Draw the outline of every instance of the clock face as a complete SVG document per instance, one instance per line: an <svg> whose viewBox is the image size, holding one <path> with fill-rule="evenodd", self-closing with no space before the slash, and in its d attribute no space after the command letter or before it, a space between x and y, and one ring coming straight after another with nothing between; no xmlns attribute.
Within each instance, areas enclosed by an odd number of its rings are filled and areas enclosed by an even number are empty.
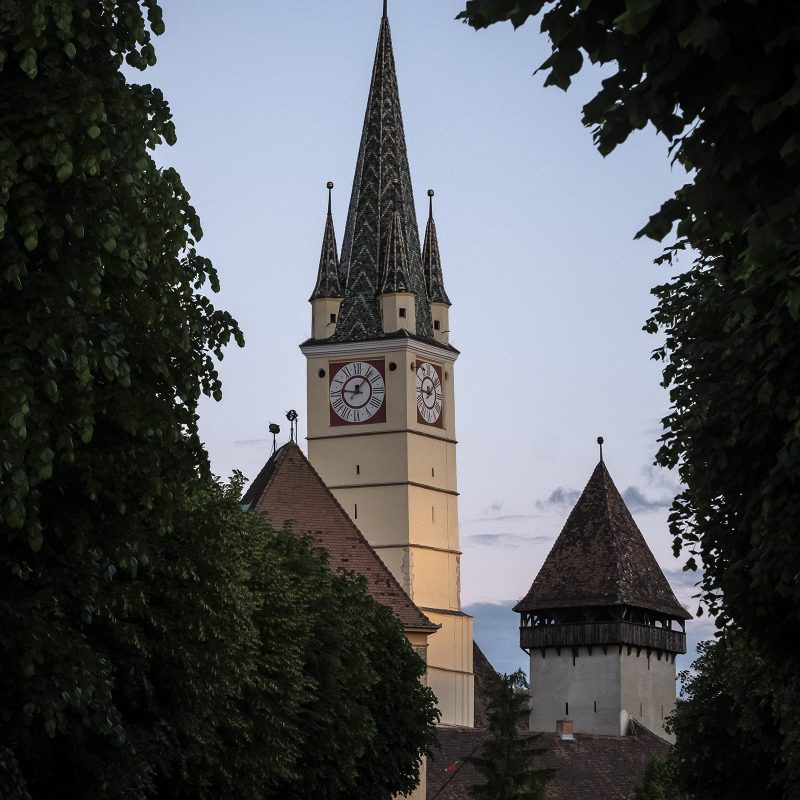
<svg viewBox="0 0 800 800"><path fill-rule="evenodd" d="M441 376L441 368L427 362L418 362L416 373L416 387L417 421L421 423L443 427L443 394Z"/></svg>
<svg viewBox="0 0 800 800"><path fill-rule="evenodd" d="M330 411L330 425L358 424L382 422L386 421L384 362L380 360L339 363L330 363L329 368L330 380L329 389Z"/></svg>

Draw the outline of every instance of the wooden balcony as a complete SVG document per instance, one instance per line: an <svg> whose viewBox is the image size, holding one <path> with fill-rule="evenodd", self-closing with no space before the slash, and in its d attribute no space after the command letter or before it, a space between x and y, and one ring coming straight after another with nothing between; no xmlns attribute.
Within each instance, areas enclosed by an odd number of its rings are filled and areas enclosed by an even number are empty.
<svg viewBox="0 0 800 800"><path fill-rule="evenodd" d="M682 654L686 652L686 634L680 630L672 630L652 625L646 625L627 622L583 622L581 623L556 624L528 627L520 627L520 646L527 650L542 648L561 647L625 645Z"/></svg>

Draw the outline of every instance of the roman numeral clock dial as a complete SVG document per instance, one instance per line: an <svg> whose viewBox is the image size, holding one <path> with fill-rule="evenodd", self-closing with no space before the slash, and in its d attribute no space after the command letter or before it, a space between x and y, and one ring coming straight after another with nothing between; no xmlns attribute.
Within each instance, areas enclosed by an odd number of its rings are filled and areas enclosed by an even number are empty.
<svg viewBox="0 0 800 800"><path fill-rule="evenodd" d="M330 411L330 424L334 426L386 422L384 363L382 360L333 363L329 365L330 382L329 389Z"/></svg>
<svg viewBox="0 0 800 800"><path fill-rule="evenodd" d="M443 396L441 374L441 368L427 362L418 362L416 373L416 389L417 421L424 424L433 425L437 427L443 427L443 418L442 414L443 402Z"/></svg>

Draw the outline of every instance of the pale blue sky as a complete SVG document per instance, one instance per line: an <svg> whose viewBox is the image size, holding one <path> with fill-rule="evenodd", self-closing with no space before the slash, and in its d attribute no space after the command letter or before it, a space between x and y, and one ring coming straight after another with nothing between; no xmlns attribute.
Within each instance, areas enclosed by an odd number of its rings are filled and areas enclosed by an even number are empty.
<svg viewBox="0 0 800 800"><path fill-rule="evenodd" d="M661 247L649 241L633 242L635 232L681 181L680 170L670 168L666 145L651 129L640 133L609 158L601 159L580 119L580 108L598 85L599 71L587 69L568 93L543 86L543 75L531 75L550 50L536 23L514 32L509 24L478 33L454 19L464 0L393 0L390 17L418 218L426 219L426 189L436 189L435 209L446 287L452 301L451 342L462 351L456 374L463 603L511 604L527 590L575 499L597 462L596 436L604 435L607 465L662 566L676 572L664 521L675 482L651 467L667 396L659 386L660 368L648 358L658 341L640 330L654 302L648 290L668 275L651 264ZM158 65L144 76L164 91L174 113L179 143L158 156L179 170L202 220L205 235L200 247L219 269L223 290L215 301L238 318L248 342L244 350L229 349L222 366L224 400L201 406L201 430L216 472L226 477L235 468L252 478L269 455L268 421L282 423L289 407L299 410L301 437L305 432L305 365L297 345L310 334L309 295L313 287L323 230L327 180L333 180L336 233L341 242L379 23L381 0L297 3L199 0L165 3L166 34L156 41ZM478 640L490 652L505 636L486 618L477 622ZM674 588L693 613L689 581Z"/></svg>

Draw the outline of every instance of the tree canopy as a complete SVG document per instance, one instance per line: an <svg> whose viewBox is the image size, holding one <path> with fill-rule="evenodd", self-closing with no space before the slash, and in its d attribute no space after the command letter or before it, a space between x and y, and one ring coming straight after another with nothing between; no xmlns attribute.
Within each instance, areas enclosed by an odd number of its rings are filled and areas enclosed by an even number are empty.
<svg viewBox="0 0 800 800"><path fill-rule="evenodd" d="M0 795L9 800L191 798L388 798L416 783L419 757L430 745L436 713L432 694L418 682L425 666L410 648L396 620L367 596L362 583L332 575L324 555L289 532L273 532L263 518L240 510L241 479L225 487L212 478L196 426L199 396L222 396L216 364L228 342L244 343L236 322L208 299L218 286L215 268L196 250L202 227L176 171L155 165L153 149L176 140L168 105L157 88L127 82L121 66L142 70L156 62L152 36L164 30L156 0L0 0L0 410Z"/></svg>
<svg viewBox="0 0 800 800"><path fill-rule="evenodd" d="M539 67L547 72L545 83L567 89L586 59L611 67L598 92L583 108L583 122L592 127L597 147L604 156L649 122L669 140L672 158L687 170L688 180L649 220L639 233L661 241L675 232L662 260L669 263L683 250L696 256L689 270L654 290L659 302L646 329L666 337L654 355L664 362L664 384L669 387L672 410L666 418L657 462L678 469L685 488L673 505L670 524L677 549L684 548L691 568L703 560L702 594L722 626L732 618L762 642L781 651L800 634L800 551L795 544L795 524L800 508L800 337L796 336L800 315L800 6L755 0L695 0L678 3L660 0L469 0L461 17L477 28L508 19L517 27L542 12L541 27L552 43L552 55Z"/></svg>
<svg viewBox="0 0 800 800"><path fill-rule="evenodd" d="M525 729L530 711L527 679L521 669L510 675L499 675L489 686L488 736L481 750L481 755L469 758L484 779L483 783L470 787L470 793L474 800L545 800L545 780L550 775L549 771L535 769L535 761L538 751L535 745L538 735L523 734L519 728Z"/></svg>

